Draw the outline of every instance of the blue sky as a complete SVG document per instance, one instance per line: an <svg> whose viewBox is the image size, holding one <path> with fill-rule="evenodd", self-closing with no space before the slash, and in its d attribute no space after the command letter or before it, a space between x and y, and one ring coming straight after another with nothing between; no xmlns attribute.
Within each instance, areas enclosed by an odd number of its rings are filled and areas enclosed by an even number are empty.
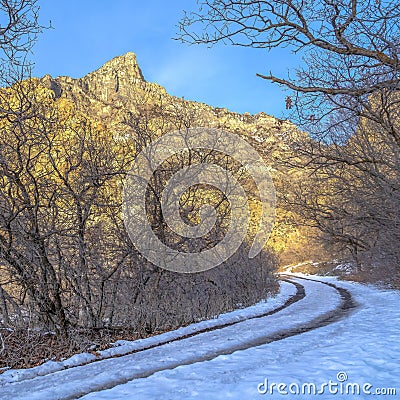
<svg viewBox="0 0 400 400"><path fill-rule="evenodd" d="M129 51L136 53L138 61L146 80L162 84L170 94L192 100L203 102L218 107L225 107L233 111L255 113L263 111L267 114L284 117L284 97L288 94L278 87L256 77L257 72L267 74L271 71L276 75L285 76L292 60L289 51L280 50L269 53L265 50L243 48L221 45L214 46L210 49L205 46L190 46L171 39L177 34L177 24L183 13L183 9L188 10L196 7L196 0L95 0L72 0L66 1L38 0L41 7L40 18L42 24L48 25L50 20L54 29L44 31L34 49L34 58L35 64L34 75L39 77L48 73L54 76L67 75L75 78L81 77L98 68L108 60Z"/></svg>

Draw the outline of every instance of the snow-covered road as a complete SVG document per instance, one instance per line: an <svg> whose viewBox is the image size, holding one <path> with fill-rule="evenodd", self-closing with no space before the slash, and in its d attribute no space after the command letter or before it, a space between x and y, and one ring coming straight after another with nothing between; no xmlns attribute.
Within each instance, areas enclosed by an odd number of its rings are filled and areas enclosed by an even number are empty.
<svg viewBox="0 0 400 400"><path fill-rule="evenodd" d="M369 391L396 388L399 396L400 392L399 338L400 298L396 292L383 291L355 284L340 282L334 283L349 289L360 305L350 316L327 326L279 341L260 345L265 340L278 332L298 328L338 307L342 301L336 289L317 282L300 280L306 291L306 297L273 315L241 322L237 324L125 356L99 361L28 380L3 385L0 389L0 399L44 399L49 400L75 398L89 392L83 399L227 399L250 399L263 398L312 398L314 387L324 394L314 395L319 398L367 398L372 396L363 389L359 395L345 397L346 393L329 394L337 389L346 389L345 383L351 383L353 388L367 384L371 385ZM294 290L289 283L283 283L281 297L257 307L271 308L281 305ZM311 391L304 397L288 392L302 386ZM256 306L239 312L254 314ZM279 382L286 386L286 395L284 385L277 389ZM349 379L339 382L345 376ZM333 387L328 388L331 379Z"/></svg>

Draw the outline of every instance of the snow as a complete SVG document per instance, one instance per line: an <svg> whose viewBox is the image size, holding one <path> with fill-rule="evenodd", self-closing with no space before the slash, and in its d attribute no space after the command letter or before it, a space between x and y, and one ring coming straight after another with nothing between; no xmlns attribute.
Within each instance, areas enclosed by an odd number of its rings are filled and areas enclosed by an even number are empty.
<svg viewBox="0 0 400 400"><path fill-rule="evenodd" d="M241 322L223 329L197 335L187 339L125 356L99 361L28 380L6 384L0 388L0 399L47 399L75 398L90 391L97 390L81 398L86 400L151 399L291 399L295 398L302 399L358 399L396 397L373 395L362 392L358 395L330 394L326 385L330 381L339 390L349 383L374 392L379 388L395 388L400 394L400 358L400 297L397 292L379 290L375 288L348 282L338 282L331 278L318 278L349 289L359 306L353 313L341 320L321 328L282 340L252 347L256 343L272 333L301 325L336 307L340 301L338 293L332 288L317 282L297 280L306 287L306 297L278 313L265 317ZM307 384L315 384L319 391L323 387L325 393L314 395L279 394L278 385L282 392ZM242 316L248 312L255 312L254 308L239 310ZM282 290L290 290L291 285L283 283ZM264 395L259 393L267 388L267 382L269 391ZM341 384L338 379L347 376ZM122 346L135 346L134 342ZM218 351L226 354L217 356ZM237 347L245 350L234 351Z"/></svg>
<svg viewBox="0 0 400 400"><path fill-rule="evenodd" d="M186 326L173 331L147 338L134 341L119 340L114 343L114 347L105 350L99 351L95 355L91 353L83 353L74 355L71 357L62 361L48 361L41 365L27 369L19 369L9 370L0 375L0 386L8 383L21 381L33 378L99 360L115 356L127 354L133 351L140 350L161 343L165 343L185 335L197 332L201 330L232 322L239 322L243 320L261 315L278 307L284 304L289 297L295 294L296 290L294 285L284 282L280 282L280 289L278 294L274 297L269 298L268 301L262 301L255 305L223 314L213 319L203 321Z"/></svg>
<svg viewBox="0 0 400 400"><path fill-rule="evenodd" d="M353 263L340 263L342 264L338 264L333 270L333 275L336 275L335 272L340 272L344 274L349 275L354 272L355 268L355 267Z"/></svg>

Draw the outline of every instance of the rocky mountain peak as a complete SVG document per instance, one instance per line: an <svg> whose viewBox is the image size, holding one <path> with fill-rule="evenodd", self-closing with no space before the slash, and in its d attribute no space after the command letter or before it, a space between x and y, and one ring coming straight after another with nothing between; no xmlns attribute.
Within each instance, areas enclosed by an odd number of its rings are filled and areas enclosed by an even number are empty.
<svg viewBox="0 0 400 400"><path fill-rule="evenodd" d="M101 67L97 70L89 74L88 76L95 75L106 76L110 76L113 78L118 77L124 79L137 79L145 81L141 70L138 64L136 56L132 51L127 53L116 57L108 61Z"/></svg>
<svg viewBox="0 0 400 400"><path fill-rule="evenodd" d="M96 97L106 101L111 101L117 97L122 97L129 98L132 91L136 87L142 86L146 83L141 70L137 62L136 55L131 52L125 54L114 58L95 71L78 80L80 86L85 92L93 94Z"/></svg>

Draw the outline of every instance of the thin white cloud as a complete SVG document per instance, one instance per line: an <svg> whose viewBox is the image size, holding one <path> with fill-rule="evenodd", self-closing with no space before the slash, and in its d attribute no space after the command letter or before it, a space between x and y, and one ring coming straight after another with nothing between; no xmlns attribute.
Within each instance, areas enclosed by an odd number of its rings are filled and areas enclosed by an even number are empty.
<svg viewBox="0 0 400 400"><path fill-rule="evenodd" d="M201 89L205 84L209 80L216 77L221 69L221 64L216 56L212 52L208 52L204 49L198 47L185 49L177 54L168 54L164 61L154 68L151 80L165 86L168 91L173 92L180 92L184 91L189 94L195 92L196 88Z"/></svg>

